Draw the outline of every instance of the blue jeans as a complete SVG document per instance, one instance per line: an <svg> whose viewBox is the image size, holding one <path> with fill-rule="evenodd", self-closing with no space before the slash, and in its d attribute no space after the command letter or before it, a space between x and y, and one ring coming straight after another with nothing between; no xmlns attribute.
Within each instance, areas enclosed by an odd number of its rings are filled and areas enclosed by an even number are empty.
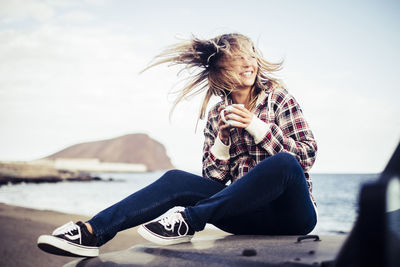
<svg viewBox="0 0 400 267"><path fill-rule="evenodd" d="M296 159L288 153L280 153L262 161L243 177L230 185L226 186L218 182L185 172L177 170L168 171L158 180L99 213L88 221L98 239L99 246L110 240L120 231L143 224L156 218L175 206L185 206L185 214L188 220L188 224L196 231L204 230L206 223L210 223L227 232L234 234L278 235L301 235L309 233L316 225L316 214L310 196L302 168Z"/></svg>

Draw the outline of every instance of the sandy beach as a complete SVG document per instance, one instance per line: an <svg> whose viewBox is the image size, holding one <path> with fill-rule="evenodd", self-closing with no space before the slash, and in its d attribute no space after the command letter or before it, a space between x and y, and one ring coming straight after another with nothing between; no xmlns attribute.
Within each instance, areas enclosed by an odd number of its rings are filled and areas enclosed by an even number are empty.
<svg viewBox="0 0 400 267"><path fill-rule="evenodd" d="M37 248L36 244L38 236L42 234L50 233L57 227L69 221L87 220L87 217L70 214L66 214L50 211L43 211L11 206L0 203L0 231L1 235L0 248L0 266L14 267L27 266L61 266L75 259L71 257L64 257L51 255L44 252ZM129 247L146 241L138 235L135 228L133 228L120 233L112 240L101 248L100 253L124 249Z"/></svg>
<svg viewBox="0 0 400 267"><path fill-rule="evenodd" d="M0 203L0 266L14 267L27 266L25 267L50 266L61 266L76 259L72 257L66 257L51 255L40 250L36 245L38 235L51 233L57 227L69 221L83 221L89 219L88 217L71 214L67 214L51 211L44 211L12 206ZM103 253L125 249L138 244L142 244L148 242L137 233L136 228L132 228L119 233L116 237L100 248L100 253ZM217 230L205 230L198 235L205 235L220 234L225 232Z"/></svg>

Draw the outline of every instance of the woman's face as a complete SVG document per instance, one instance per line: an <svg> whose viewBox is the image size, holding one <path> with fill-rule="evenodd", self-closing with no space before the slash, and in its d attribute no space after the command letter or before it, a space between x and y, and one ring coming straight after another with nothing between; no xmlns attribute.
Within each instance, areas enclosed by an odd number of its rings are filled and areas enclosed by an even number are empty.
<svg viewBox="0 0 400 267"><path fill-rule="evenodd" d="M258 70L258 66L256 57L250 53L239 52L234 52L230 55L226 55L221 58L219 65L224 69L233 72L235 76L239 79L240 82L237 86L238 89L249 89L254 85Z"/></svg>

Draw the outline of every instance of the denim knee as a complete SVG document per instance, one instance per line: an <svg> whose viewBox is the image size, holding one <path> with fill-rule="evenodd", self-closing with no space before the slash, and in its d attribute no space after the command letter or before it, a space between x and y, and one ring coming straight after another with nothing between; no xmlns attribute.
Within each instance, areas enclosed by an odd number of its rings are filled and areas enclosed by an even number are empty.
<svg viewBox="0 0 400 267"><path fill-rule="evenodd" d="M291 154L287 152L280 152L274 156L275 159L284 162L289 165L296 164L298 164L298 162L296 158Z"/></svg>
<svg viewBox="0 0 400 267"><path fill-rule="evenodd" d="M285 169L296 170L296 169L302 172L303 172L302 168L299 162L296 158L296 157L291 154L287 152L280 152L274 156L275 160L279 161L281 167L282 167Z"/></svg>
<svg viewBox="0 0 400 267"><path fill-rule="evenodd" d="M183 171L175 169L171 170L168 170L160 179L169 184L174 184L180 182L182 182L182 179L185 179L187 173Z"/></svg>

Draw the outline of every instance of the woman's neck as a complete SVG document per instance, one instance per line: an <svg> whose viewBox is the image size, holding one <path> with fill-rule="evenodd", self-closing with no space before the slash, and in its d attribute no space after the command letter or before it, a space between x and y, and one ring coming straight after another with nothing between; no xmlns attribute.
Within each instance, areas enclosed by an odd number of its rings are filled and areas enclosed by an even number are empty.
<svg viewBox="0 0 400 267"><path fill-rule="evenodd" d="M244 104L247 109L251 99L251 92L252 92L251 88L247 88L247 89L232 92L232 97L233 103L238 104Z"/></svg>

